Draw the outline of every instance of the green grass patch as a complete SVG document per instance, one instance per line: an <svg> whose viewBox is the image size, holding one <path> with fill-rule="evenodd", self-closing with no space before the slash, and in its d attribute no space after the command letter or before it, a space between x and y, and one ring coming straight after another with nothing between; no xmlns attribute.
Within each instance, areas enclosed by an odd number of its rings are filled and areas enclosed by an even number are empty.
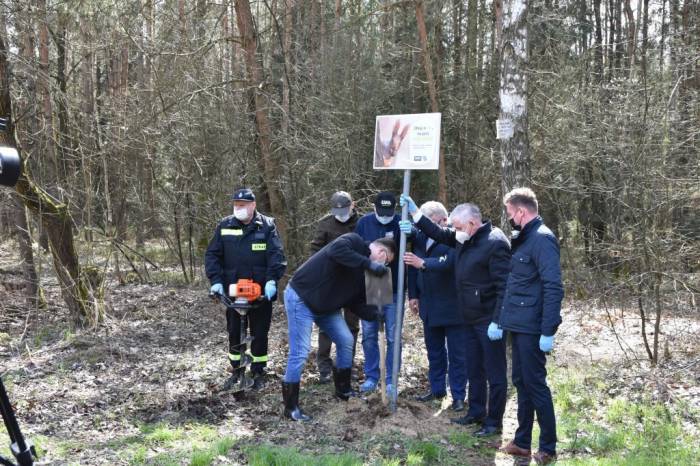
<svg viewBox="0 0 700 466"><path fill-rule="evenodd" d="M206 466L213 463L218 456L225 456L235 444L236 440L231 437L221 437L213 427L202 424L171 425L162 423L140 425L138 434L113 440L97 447L99 449L105 448L117 452L119 457L125 462L133 466L150 465L175 465L188 464L198 466Z"/></svg>
<svg viewBox="0 0 700 466"><path fill-rule="evenodd" d="M409 450L406 460L407 465L441 464L445 454L444 450L438 443L429 441L416 441L411 444Z"/></svg>
<svg viewBox="0 0 700 466"><path fill-rule="evenodd" d="M301 453L294 448L280 447L269 445L248 446L244 451L250 466L306 466L312 464L320 466L359 466L363 464L363 460L356 456L348 453L342 454L330 454L318 455Z"/></svg>
<svg viewBox="0 0 700 466"><path fill-rule="evenodd" d="M553 390L558 418L558 427L561 437L560 449L571 452L575 457L561 464L592 465L659 465L700 464L700 450L695 439L685 432L681 419L689 415L687 407L676 405L664 405L645 398L640 401L634 401L622 396L611 399L607 393L606 385L602 379L585 375L579 371L558 372L553 377ZM695 412L693 421L697 424L699 417ZM533 434L533 443L538 439Z"/></svg>

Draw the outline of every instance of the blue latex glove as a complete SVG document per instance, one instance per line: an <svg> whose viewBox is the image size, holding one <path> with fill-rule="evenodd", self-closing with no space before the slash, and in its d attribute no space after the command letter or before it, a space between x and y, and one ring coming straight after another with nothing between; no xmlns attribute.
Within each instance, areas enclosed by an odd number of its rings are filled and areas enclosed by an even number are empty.
<svg viewBox="0 0 700 466"><path fill-rule="evenodd" d="M215 283L217 284L212 285L210 289L210 293L220 295L224 295L224 288L222 284L220 283Z"/></svg>
<svg viewBox="0 0 700 466"><path fill-rule="evenodd" d="M275 281L271 280L265 283L264 292L265 297L269 300L272 300L277 293L277 289Z"/></svg>
<svg viewBox="0 0 700 466"><path fill-rule="evenodd" d="M377 262L370 262L368 269L369 272L376 276L382 276L388 272L390 270L385 265Z"/></svg>
<svg viewBox="0 0 700 466"><path fill-rule="evenodd" d="M553 348L554 344L554 336L549 336L541 335L539 342L539 346L541 351L547 353L551 352Z"/></svg>
<svg viewBox="0 0 700 466"><path fill-rule="evenodd" d="M399 227L401 232L404 233L408 235L412 233L412 229L413 229L412 223L408 220L402 220L400 221L399 222Z"/></svg>
<svg viewBox="0 0 700 466"><path fill-rule="evenodd" d="M418 211L418 207L417 206L410 196L407 196L403 194L400 197L400 204L402 207L407 204L408 208L408 213L413 214Z"/></svg>
<svg viewBox="0 0 700 466"><path fill-rule="evenodd" d="M492 341L497 341L502 339L503 337L503 330L499 327L497 323L493 322L491 322L488 328L487 332L488 338Z"/></svg>

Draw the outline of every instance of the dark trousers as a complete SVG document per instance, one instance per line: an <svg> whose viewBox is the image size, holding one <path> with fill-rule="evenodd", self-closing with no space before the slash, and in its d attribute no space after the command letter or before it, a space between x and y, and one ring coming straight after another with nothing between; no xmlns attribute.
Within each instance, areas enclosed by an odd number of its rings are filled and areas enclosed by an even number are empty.
<svg viewBox="0 0 700 466"><path fill-rule="evenodd" d="M492 341L488 338L487 331L489 322L466 326L466 353L469 378L469 408L468 415L478 418L484 418L484 426L501 427L507 399L507 366L504 340Z"/></svg>
<svg viewBox="0 0 700 466"><path fill-rule="evenodd" d="M331 357L331 346L332 342L327 333L319 328L318 341L318 348L316 360L318 369L320 373L331 374L333 363ZM356 345L360 326L358 316L344 308L343 312L345 321L353 337L352 361L354 361L356 349Z"/></svg>
<svg viewBox="0 0 700 466"><path fill-rule="evenodd" d="M551 392L546 381L546 357L539 347L539 335L512 333L512 380L517 390L518 412L518 427L515 434L514 443L521 448L530 449L532 438L532 431L535 412L540 427L539 450L552 454L556 453L556 422Z"/></svg>
<svg viewBox="0 0 700 466"><path fill-rule="evenodd" d="M448 375L452 400L465 400L467 374L466 349L464 344L465 334L465 327L462 325L430 327L424 323L424 339L427 351L429 365L428 374L430 385L431 393L441 395L446 393L445 379Z"/></svg>
<svg viewBox="0 0 700 466"><path fill-rule="evenodd" d="M266 300L258 306L252 309L247 313L248 329L249 334L254 337L248 349L253 358L253 362L251 365L251 371L260 373L266 365L268 360L268 334L271 322L272 310L272 303ZM229 308L226 312L228 335L229 333L229 360L234 368L239 367L240 355L240 344L241 316L233 309Z"/></svg>

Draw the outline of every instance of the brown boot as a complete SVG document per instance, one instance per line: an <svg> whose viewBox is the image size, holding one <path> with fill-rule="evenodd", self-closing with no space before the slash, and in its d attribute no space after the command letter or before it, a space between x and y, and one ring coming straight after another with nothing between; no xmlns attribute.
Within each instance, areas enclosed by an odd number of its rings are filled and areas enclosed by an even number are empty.
<svg viewBox="0 0 700 466"><path fill-rule="evenodd" d="M539 451L534 454L533 458L537 464L544 465L554 462L557 458L556 454L551 454L543 451Z"/></svg>
<svg viewBox="0 0 700 466"><path fill-rule="evenodd" d="M518 446L512 441L500 450L506 453L514 456L525 457L531 457L531 450L522 448Z"/></svg>

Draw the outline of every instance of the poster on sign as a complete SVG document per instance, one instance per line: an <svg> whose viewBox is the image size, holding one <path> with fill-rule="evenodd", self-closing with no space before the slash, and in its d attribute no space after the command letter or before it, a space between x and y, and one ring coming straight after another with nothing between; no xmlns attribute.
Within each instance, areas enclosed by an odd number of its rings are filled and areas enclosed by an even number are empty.
<svg viewBox="0 0 700 466"><path fill-rule="evenodd" d="M427 113L425 114L384 115L376 116L374 155L374 169L425 170L438 170L439 164L441 113Z"/></svg>

